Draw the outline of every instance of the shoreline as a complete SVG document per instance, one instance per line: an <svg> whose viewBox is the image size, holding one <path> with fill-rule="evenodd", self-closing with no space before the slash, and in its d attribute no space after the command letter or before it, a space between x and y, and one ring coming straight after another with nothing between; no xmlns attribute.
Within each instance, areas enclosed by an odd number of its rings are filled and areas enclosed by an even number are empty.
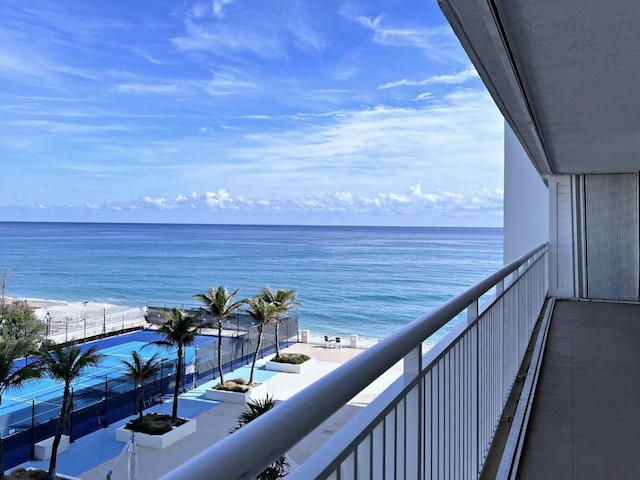
<svg viewBox="0 0 640 480"><path fill-rule="evenodd" d="M102 317L106 315L134 310L146 310L146 307L125 306L96 301L78 302L51 299L6 297L7 302L17 301L24 302L33 309L36 318L42 321L48 314L52 318L63 318L68 319L83 318Z"/></svg>
<svg viewBox="0 0 640 480"><path fill-rule="evenodd" d="M36 298L21 298L8 296L4 298L7 303L16 301L23 302L27 302L27 304L35 309L40 308L51 306L57 306L68 305L69 302L57 300Z"/></svg>
<svg viewBox="0 0 640 480"><path fill-rule="evenodd" d="M134 310L141 310L146 311L146 305L141 307L119 305L97 301L79 302L38 298L20 298L7 296L5 301L23 301L33 308L35 317L39 320L44 322L48 319L70 320L101 319L106 316L128 312ZM383 339L379 337L370 337L349 333L338 333L322 332L299 325L298 338L299 343L323 344L325 335L333 339L340 337L343 345L350 346L355 342L359 348L369 348ZM307 342L301 342L303 333L308 331Z"/></svg>

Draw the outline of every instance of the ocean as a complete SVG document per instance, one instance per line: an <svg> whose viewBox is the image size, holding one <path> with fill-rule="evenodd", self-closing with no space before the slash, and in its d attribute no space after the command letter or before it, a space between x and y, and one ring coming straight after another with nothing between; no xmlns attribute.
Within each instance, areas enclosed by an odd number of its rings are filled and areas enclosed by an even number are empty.
<svg viewBox="0 0 640 480"><path fill-rule="evenodd" d="M503 229L477 228L299 226L135 224L0 222L0 272L8 271L6 290L7 296L83 302L96 301L129 306L143 306L148 303L195 304L191 295L222 284L230 290L240 288L240 297L253 296L263 285L298 291L300 328L323 334L356 334L366 337L383 337L478 282L502 266Z"/></svg>

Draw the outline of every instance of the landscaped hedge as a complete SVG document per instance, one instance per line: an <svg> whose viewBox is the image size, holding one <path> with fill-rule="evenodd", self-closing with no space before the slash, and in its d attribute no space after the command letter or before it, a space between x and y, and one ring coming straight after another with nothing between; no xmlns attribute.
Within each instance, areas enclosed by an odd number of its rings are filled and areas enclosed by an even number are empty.
<svg viewBox="0 0 640 480"><path fill-rule="evenodd" d="M293 364L298 365L304 363L312 358L307 355L299 353L284 353L279 356L273 357L271 361L279 363Z"/></svg>
<svg viewBox="0 0 640 480"><path fill-rule="evenodd" d="M154 413L148 413L141 418L143 419L137 418L130 421L126 424L125 428L136 432L152 435L162 435L172 430L171 419L170 415ZM187 422L179 417L175 426L179 426Z"/></svg>

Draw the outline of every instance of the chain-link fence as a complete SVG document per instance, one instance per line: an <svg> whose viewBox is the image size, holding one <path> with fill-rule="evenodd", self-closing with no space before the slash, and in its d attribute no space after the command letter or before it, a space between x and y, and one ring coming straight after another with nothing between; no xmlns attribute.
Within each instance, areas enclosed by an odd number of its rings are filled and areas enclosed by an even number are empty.
<svg viewBox="0 0 640 480"><path fill-rule="evenodd" d="M86 309L78 308L65 308L59 311L54 307L38 312L38 319L45 324L45 336L48 340L58 343L64 343L95 338L123 332L144 327L146 323L145 316L146 308L136 308L112 306L108 308L93 308L90 304Z"/></svg>

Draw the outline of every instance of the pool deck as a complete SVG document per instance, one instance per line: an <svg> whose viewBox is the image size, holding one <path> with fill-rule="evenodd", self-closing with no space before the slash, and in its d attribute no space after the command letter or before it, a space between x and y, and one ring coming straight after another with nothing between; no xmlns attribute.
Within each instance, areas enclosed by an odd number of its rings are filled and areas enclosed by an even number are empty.
<svg viewBox="0 0 640 480"><path fill-rule="evenodd" d="M229 434L244 406L239 404L223 403L204 399L205 390L219 382L211 380L180 396L178 413L180 417L197 418L197 432L163 450L159 450L138 446L139 480L155 480ZM81 438L71 444L69 450L58 455L57 473L75 476L85 480L106 479L109 471L113 468L112 479L128 479L127 464L128 452L124 454L115 467L114 462L126 444L115 441L115 430L130 419L124 419L98 431ZM361 348L324 349L321 345L297 343L284 351L304 353L316 358L316 366L306 374L272 373L260 368L265 362L259 360L256 370L257 381L268 377L268 391L279 401L284 401L363 351ZM399 363L352 400L287 453L293 470L304 461L365 406L369 403L401 374L402 370ZM173 401L166 401L145 411L170 413ZM43 461L30 461L19 466L24 467L32 466L48 470L49 460ZM233 379L233 372L224 376ZM245 371L248 376L248 367L241 367Z"/></svg>

